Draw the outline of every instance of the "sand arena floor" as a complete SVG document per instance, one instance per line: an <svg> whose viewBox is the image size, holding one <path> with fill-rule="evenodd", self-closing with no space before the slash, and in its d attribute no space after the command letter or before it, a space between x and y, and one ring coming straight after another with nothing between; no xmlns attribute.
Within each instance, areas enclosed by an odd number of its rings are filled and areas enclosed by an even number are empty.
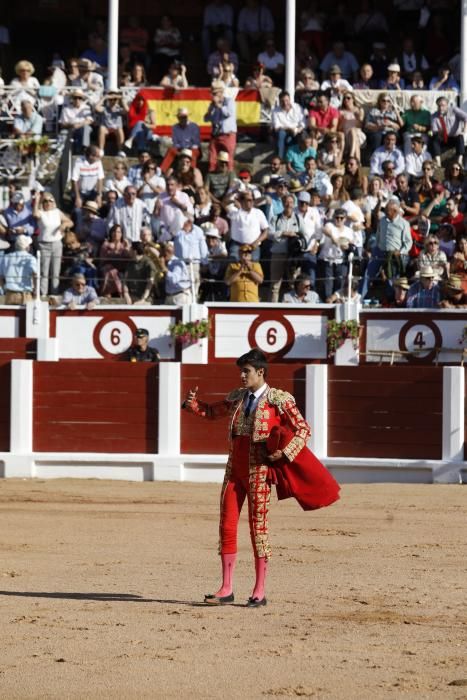
<svg viewBox="0 0 467 700"><path fill-rule="evenodd" d="M243 607L253 584L253 568L245 512L242 516L239 559L235 586L236 604L219 608L202 606L203 595L217 587L219 562L216 554L218 485L59 480L55 481L0 480L0 694L1 700L19 698L275 698L305 697L329 699L428 698L467 699L467 487L456 486L408 485L344 485L341 502L323 511L304 513L294 501L271 504L272 558L268 583L268 607L251 611Z"/></svg>

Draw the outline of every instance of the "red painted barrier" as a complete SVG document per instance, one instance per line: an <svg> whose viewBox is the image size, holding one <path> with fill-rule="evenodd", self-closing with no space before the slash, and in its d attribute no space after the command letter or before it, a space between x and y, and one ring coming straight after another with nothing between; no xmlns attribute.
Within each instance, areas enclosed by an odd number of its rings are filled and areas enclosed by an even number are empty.
<svg viewBox="0 0 467 700"><path fill-rule="evenodd" d="M181 365L181 403L189 389L199 386L199 397L210 403L223 400L228 393L233 389L240 386L239 377L239 369L233 364L228 365L220 363L207 365ZM213 421L203 419L186 411L182 411L181 422L181 452L185 454L225 454L228 449L228 429L229 421L227 417ZM305 405L305 369L303 364L270 365L267 380L270 385L288 391L294 395L300 410L304 413Z"/></svg>
<svg viewBox="0 0 467 700"><path fill-rule="evenodd" d="M418 459L442 459L442 368L430 367L378 367L362 366L355 368L329 366L328 385L328 457L360 457Z"/></svg>
<svg viewBox="0 0 467 700"><path fill-rule="evenodd" d="M64 362L37 362L34 367L34 387L33 450L40 452L157 453L158 384L159 370L157 365L141 363L110 363L99 361L72 360Z"/></svg>

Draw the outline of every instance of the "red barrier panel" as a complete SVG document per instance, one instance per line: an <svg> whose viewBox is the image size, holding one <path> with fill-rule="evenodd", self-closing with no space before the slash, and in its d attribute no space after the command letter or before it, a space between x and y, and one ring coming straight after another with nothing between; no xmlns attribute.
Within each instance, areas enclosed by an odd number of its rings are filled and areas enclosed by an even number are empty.
<svg viewBox="0 0 467 700"><path fill-rule="evenodd" d="M358 457L424 459L442 459L442 368L429 367L379 367L361 366L356 368L329 366L328 385L328 457Z"/></svg>
<svg viewBox="0 0 467 700"><path fill-rule="evenodd" d="M159 370L157 365L141 363L110 363L99 361L72 360L60 363L48 362L34 363L34 387L33 450L41 452L157 453L158 382Z"/></svg>
<svg viewBox="0 0 467 700"><path fill-rule="evenodd" d="M11 374L11 360L16 359L33 359L36 355L36 342L25 338L0 338L0 451L9 451L10 447L10 418Z"/></svg>
<svg viewBox="0 0 467 700"><path fill-rule="evenodd" d="M189 389L199 386L199 397L210 403L223 400L228 393L233 389L240 386L239 377L239 369L233 364L228 365L219 363L207 365L181 365L181 403ZM228 416L214 421L203 419L186 411L182 411L181 422L181 452L185 454L225 454L228 449L228 429L229 421ZM294 364L282 365L275 364L270 366L267 379L269 385L288 391L295 396L299 408L303 413L305 408L305 369L303 364Z"/></svg>

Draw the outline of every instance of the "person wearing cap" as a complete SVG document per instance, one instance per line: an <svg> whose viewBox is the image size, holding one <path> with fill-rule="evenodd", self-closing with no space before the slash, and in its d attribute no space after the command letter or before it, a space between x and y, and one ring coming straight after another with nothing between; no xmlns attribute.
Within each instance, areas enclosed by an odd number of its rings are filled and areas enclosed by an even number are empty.
<svg viewBox="0 0 467 700"><path fill-rule="evenodd" d="M104 83L102 75L95 71L93 62L87 58L79 58L77 63L78 75L72 78L70 82L73 87L81 88L86 94L91 104L96 104L100 100L104 90Z"/></svg>
<svg viewBox="0 0 467 700"><path fill-rule="evenodd" d="M380 81L379 88L385 90L401 90L405 89L405 80L401 76L401 70L399 64L395 63L390 63L387 68L387 74L386 78Z"/></svg>
<svg viewBox="0 0 467 700"><path fill-rule="evenodd" d="M68 310L76 310L77 307L83 306L89 311L99 304L99 299L95 290L92 286L88 286L86 282L86 278L84 274L78 272L73 275L71 282L71 286L63 292L62 303Z"/></svg>
<svg viewBox="0 0 467 700"><path fill-rule="evenodd" d="M386 305L392 308L406 308L407 294L410 287L407 277L401 277L395 279L392 284L393 290L393 296L392 300Z"/></svg>
<svg viewBox="0 0 467 700"><path fill-rule="evenodd" d="M229 156L229 170L234 170L234 159L236 144L237 133L236 110L235 102L232 98L225 95L223 84L219 81L213 81L211 89L212 98L204 117L204 122L211 123L211 137L209 143L208 157L209 161L209 171L213 172L216 168L219 151L226 151Z"/></svg>
<svg viewBox="0 0 467 700"><path fill-rule="evenodd" d="M104 172L101 159L100 150L97 146L92 145L85 149L84 155L76 159L72 172L72 184L75 201L75 206L77 209L81 208L84 202L90 200L98 201L99 206L102 202L102 196L104 180Z"/></svg>
<svg viewBox="0 0 467 700"><path fill-rule="evenodd" d="M260 257L260 247L262 242L268 238L269 230L269 224L262 210L254 206L254 195L249 191L244 192L240 192L237 196L231 195L227 202L227 213L230 223L230 232L231 238L229 251L231 256L238 259L239 250L240 246L246 245L250 246L254 261L257 262Z"/></svg>
<svg viewBox="0 0 467 700"><path fill-rule="evenodd" d="M35 229L35 222L31 207L25 200L24 196L21 191L14 191L11 196L9 205L2 213L4 224L4 232L7 241L14 247L14 242L17 236L23 234L31 237L34 233Z"/></svg>
<svg viewBox="0 0 467 700"><path fill-rule="evenodd" d="M138 328L136 331L134 336L135 340L135 345L130 348L128 352L128 360L131 362L157 362L161 360L160 355L157 348L149 346L149 331L144 328Z"/></svg>
<svg viewBox="0 0 467 700"><path fill-rule="evenodd" d="M119 157L126 157L123 147L125 139L123 127L129 108L120 91L118 90L109 90L103 99L98 102L95 106L95 111L99 116L98 141L98 145L102 153L104 153L107 137L112 133L115 137Z"/></svg>
<svg viewBox="0 0 467 700"><path fill-rule="evenodd" d="M342 96L344 92L352 91L353 89L352 85L342 77L342 72L340 66L336 64L329 69L329 77L321 83L321 91L328 91L331 97L330 102L332 106L339 108L342 102Z"/></svg>
<svg viewBox="0 0 467 700"><path fill-rule="evenodd" d="M327 53L321 62L320 69L323 75L327 75L329 73L331 66L338 65L342 73L342 77L348 80L353 80L357 79L359 64L353 53L345 50L345 46L343 42L339 40L333 42L331 50Z"/></svg>
<svg viewBox="0 0 467 700"><path fill-rule="evenodd" d="M442 293L442 299L440 303L440 308L467 308L467 294L463 288L463 279L458 275L450 275L443 286Z"/></svg>
<svg viewBox="0 0 467 700"><path fill-rule="evenodd" d="M419 280L415 282L411 285L407 295L407 300L406 304L407 308L438 308L441 298L441 290L439 284L436 280L435 272L431 266L422 266L419 272Z"/></svg>
<svg viewBox="0 0 467 700"><path fill-rule="evenodd" d="M78 235L80 240L89 245L92 249L92 255L97 256L100 248L107 235L108 229L107 222L100 214L100 208L96 202L90 200L84 204L82 209L77 212L75 231Z"/></svg>
<svg viewBox="0 0 467 700"><path fill-rule="evenodd" d="M397 141L397 136L395 132L387 132L384 137L383 145L375 149L372 154L370 160L370 173L373 175L383 175L382 163L386 161L391 161L394 166L394 174L397 175L405 171L405 160L402 151L399 150L396 145Z"/></svg>
<svg viewBox="0 0 467 700"><path fill-rule="evenodd" d="M224 280L228 253L224 242L221 238L218 228L210 222L206 222L201 226L204 232L208 253L207 260L201 266L201 283L199 297L200 303L204 303L210 301L226 301L228 297L226 287Z"/></svg>
<svg viewBox="0 0 467 700"><path fill-rule="evenodd" d="M298 135L302 133L306 126L306 117L303 108L297 103L292 101L290 94L286 91L279 92L279 104L273 108L271 116L271 125L272 131L276 144L277 153L280 159L283 160L288 146L296 142Z"/></svg>
<svg viewBox="0 0 467 700"><path fill-rule="evenodd" d="M77 154L82 152L82 148L90 145L91 132L94 121L89 103L86 100L84 92L79 87L72 91L69 102L63 107L59 121L61 127L70 131L72 135L73 143L73 153Z"/></svg>
<svg viewBox="0 0 467 700"><path fill-rule="evenodd" d="M43 130L44 120L42 116L35 110L32 102L28 99L23 99L20 104L21 113L16 116L13 123L13 132L15 136L23 138L28 136L33 137L40 136Z"/></svg>
<svg viewBox="0 0 467 700"><path fill-rule="evenodd" d="M313 133L309 131L304 131L301 135L298 144L293 144L288 147L285 158L286 160L288 172L298 175L305 172L305 161L307 157L311 156L316 158L317 154L317 148L318 142Z"/></svg>
<svg viewBox="0 0 467 700"><path fill-rule="evenodd" d="M225 273L225 282L230 291L230 301L235 302L259 303L259 285L263 283L264 279L263 271L259 262L254 262L252 258L253 248L249 245L244 244L239 247L239 261L230 263Z"/></svg>
<svg viewBox="0 0 467 700"><path fill-rule="evenodd" d="M441 154L446 150L454 147L458 162L463 165L465 150L464 135L467 119L467 112L454 105L450 105L447 98L443 97L439 97L436 101L438 109L432 116L431 125L432 135L432 151L437 165L441 166Z"/></svg>
<svg viewBox="0 0 467 700"><path fill-rule="evenodd" d="M4 304L24 304L34 298L37 275L37 259L29 252L31 244L31 237L23 234L16 236L14 247L14 252L0 256L0 286L4 287L5 300Z"/></svg>
<svg viewBox="0 0 467 700"><path fill-rule="evenodd" d="M172 145L167 151L161 164L161 170L165 173L170 167L174 159L183 150L188 148L191 152L192 164L195 168L201 152L201 140L199 127L196 123L189 120L189 110L185 107L180 107L177 111L177 123L172 126Z"/></svg>

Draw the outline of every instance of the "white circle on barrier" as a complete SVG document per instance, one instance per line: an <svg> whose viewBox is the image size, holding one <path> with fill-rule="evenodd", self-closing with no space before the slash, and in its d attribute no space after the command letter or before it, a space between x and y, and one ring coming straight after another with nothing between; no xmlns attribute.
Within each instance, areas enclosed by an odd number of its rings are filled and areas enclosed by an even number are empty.
<svg viewBox="0 0 467 700"><path fill-rule="evenodd" d="M426 350L426 354L430 353L436 345L436 340L432 329L422 323L414 325L407 330L404 337L406 347L408 352L417 351L417 357L422 357L425 355L422 351Z"/></svg>
<svg viewBox="0 0 467 700"><path fill-rule="evenodd" d="M132 345L133 337L133 328L126 323L121 321L109 321L102 326L99 331L98 340L101 347L105 352L114 355L119 355L126 351Z"/></svg>
<svg viewBox="0 0 467 700"><path fill-rule="evenodd" d="M284 348L288 341L288 332L286 327L282 322L274 320L268 320L259 324L255 332L255 338L256 346L265 353L274 353L278 352Z"/></svg>

